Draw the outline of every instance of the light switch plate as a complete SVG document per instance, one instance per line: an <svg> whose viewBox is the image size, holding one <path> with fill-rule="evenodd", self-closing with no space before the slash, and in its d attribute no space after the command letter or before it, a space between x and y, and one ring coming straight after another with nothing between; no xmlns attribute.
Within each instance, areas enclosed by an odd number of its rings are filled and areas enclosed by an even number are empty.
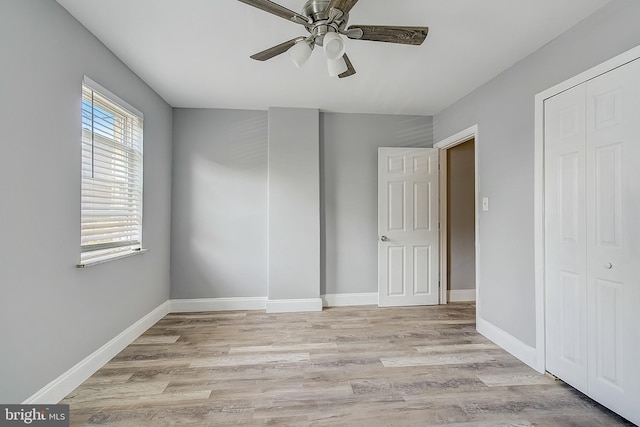
<svg viewBox="0 0 640 427"><path fill-rule="evenodd" d="M482 210L485 211L489 211L489 198L487 197L483 197L482 200Z"/></svg>

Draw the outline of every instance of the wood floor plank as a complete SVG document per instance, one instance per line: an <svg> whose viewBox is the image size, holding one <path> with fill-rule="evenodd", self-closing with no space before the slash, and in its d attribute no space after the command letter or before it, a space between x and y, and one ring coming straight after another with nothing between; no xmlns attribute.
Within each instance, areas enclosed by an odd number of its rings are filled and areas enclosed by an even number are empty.
<svg viewBox="0 0 640 427"><path fill-rule="evenodd" d="M422 366L431 365L469 364L490 362L496 360L492 356L484 353L474 353L470 354L455 354L435 355L419 356L397 357L385 357L381 358L381 361L384 366L389 368L398 367Z"/></svg>
<svg viewBox="0 0 640 427"><path fill-rule="evenodd" d="M475 329L475 308L473 304L460 303L433 307L380 308L370 306L331 308L321 312L271 314L260 311L168 314L62 401L70 405L71 425L136 427L178 425L199 426L402 426L494 427L567 426L623 426L632 425L565 384L539 374L477 333Z"/></svg>
<svg viewBox="0 0 640 427"><path fill-rule="evenodd" d="M178 335L173 336L171 335L146 335L140 337L134 341L131 345L135 345L158 344L169 344L174 343L181 337Z"/></svg>
<svg viewBox="0 0 640 427"><path fill-rule="evenodd" d="M547 384L553 382L553 380L544 376L542 376L530 373L514 373L504 372L502 373L478 375L478 379L488 386L491 387L496 387L515 386L524 385Z"/></svg>
<svg viewBox="0 0 640 427"><path fill-rule="evenodd" d="M449 345L438 344L414 347L420 353L456 352L495 350L499 350L499 347L494 344L490 343L466 343L462 344L447 344Z"/></svg>
<svg viewBox="0 0 640 427"><path fill-rule="evenodd" d="M299 344L281 345L246 346L231 347L229 350L229 354L244 353L250 353L285 352L289 351L293 352L308 351L313 351L317 350L324 351L333 351L337 350L337 343L297 343Z"/></svg>
<svg viewBox="0 0 640 427"><path fill-rule="evenodd" d="M309 353L292 353L276 354L268 353L266 354L249 354L222 356L192 361L189 366L194 368L203 367L221 367L244 366L250 366L279 363L289 363L308 362L310 359Z"/></svg>

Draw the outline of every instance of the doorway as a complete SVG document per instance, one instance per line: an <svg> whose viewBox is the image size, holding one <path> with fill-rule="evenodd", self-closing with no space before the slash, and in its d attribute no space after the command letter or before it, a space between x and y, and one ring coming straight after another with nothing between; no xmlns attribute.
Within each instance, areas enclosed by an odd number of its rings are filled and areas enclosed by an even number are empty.
<svg viewBox="0 0 640 427"><path fill-rule="evenodd" d="M447 289L447 302L475 301L475 199L475 163L474 159L475 145L475 138L445 150L447 159L446 174L447 187L446 192L446 239L447 243L446 268L446 279L441 285Z"/></svg>
<svg viewBox="0 0 640 427"><path fill-rule="evenodd" d="M441 257L440 276L440 304L451 302L476 301L476 312L479 304L478 267L478 216L479 210L477 176L478 172L477 163L478 129L476 125L433 145L440 150L440 253Z"/></svg>

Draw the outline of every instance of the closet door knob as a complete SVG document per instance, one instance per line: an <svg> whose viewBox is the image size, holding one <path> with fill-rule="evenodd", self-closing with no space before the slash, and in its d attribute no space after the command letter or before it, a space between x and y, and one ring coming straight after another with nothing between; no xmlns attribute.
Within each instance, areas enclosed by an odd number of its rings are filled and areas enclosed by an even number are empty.
<svg viewBox="0 0 640 427"><path fill-rule="evenodd" d="M612 269L613 265L611 262L607 262L604 264L604 268L607 269Z"/></svg>
<svg viewBox="0 0 640 427"><path fill-rule="evenodd" d="M382 235L380 238L380 241L385 242L389 241L389 238L386 236Z"/></svg>

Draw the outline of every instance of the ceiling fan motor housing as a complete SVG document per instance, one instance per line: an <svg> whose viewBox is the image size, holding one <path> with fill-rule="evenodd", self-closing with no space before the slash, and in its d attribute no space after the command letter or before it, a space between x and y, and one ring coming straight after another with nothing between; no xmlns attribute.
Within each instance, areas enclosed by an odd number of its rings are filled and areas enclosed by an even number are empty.
<svg viewBox="0 0 640 427"><path fill-rule="evenodd" d="M310 32L316 45L323 46L324 39L324 35L330 32L334 32L338 33L346 27L349 17L348 13L343 15L338 18L331 20L327 8L329 4L329 0L308 0L303 7L302 11L302 15L309 18L313 23L304 26Z"/></svg>

